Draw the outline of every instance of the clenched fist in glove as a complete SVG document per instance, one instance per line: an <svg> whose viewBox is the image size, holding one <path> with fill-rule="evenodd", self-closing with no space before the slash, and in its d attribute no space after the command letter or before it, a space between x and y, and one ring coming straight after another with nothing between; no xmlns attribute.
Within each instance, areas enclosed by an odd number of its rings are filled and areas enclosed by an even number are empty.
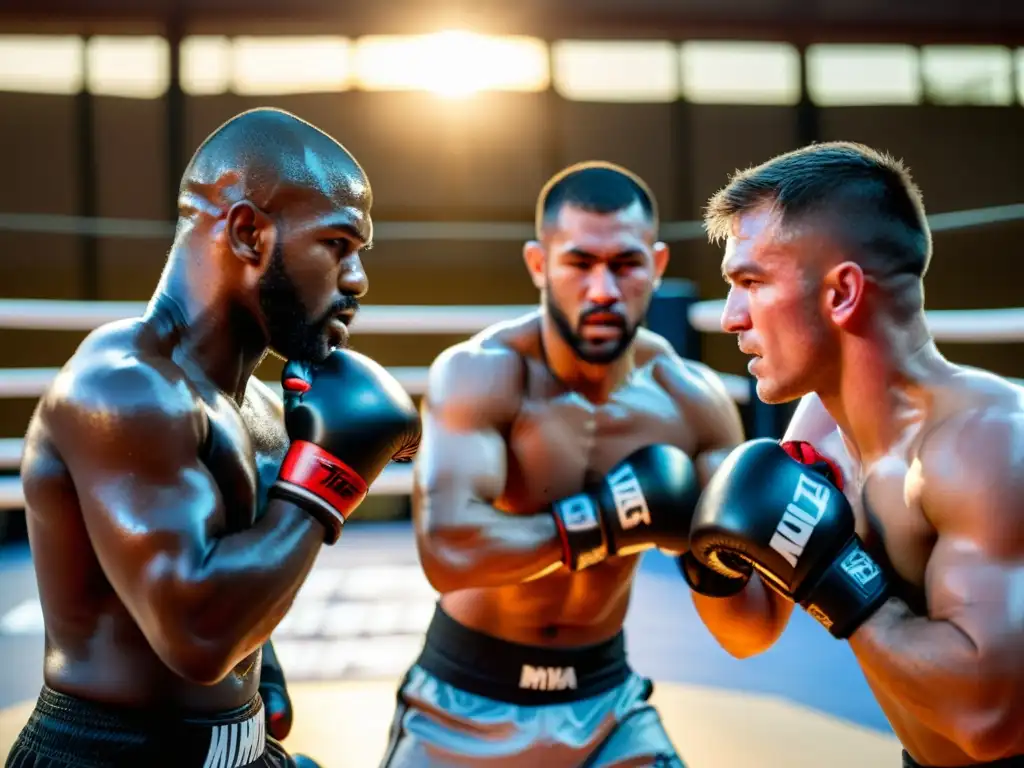
<svg viewBox="0 0 1024 768"><path fill-rule="evenodd" d="M837 638L848 638L888 597L888 584L885 574L863 548L854 530L854 514L842 491L842 477L836 468L807 443L760 439L745 443L730 454L705 489L693 519L690 536L691 553L697 561L724 576L742 579L747 575L735 564L749 561L776 591L802 606Z"/></svg>
<svg viewBox="0 0 1024 768"><path fill-rule="evenodd" d="M410 460L418 448L421 432L420 417L410 397L390 373L370 358L348 350L339 350L331 353L322 363L314 365L290 361L285 366L282 377L287 432L292 442L270 495L287 499L316 517L327 529L325 543L332 544L338 540L344 522L366 497L369 486L391 460Z"/></svg>
<svg viewBox="0 0 1024 768"><path fill-rule="evenodd" d="M596 563L611 555L629 555L656 547L675 555L686 550L691 517L699 495L699 483L693 462L683 450L670 445L652 445L638 450L614 467L601 482L579 494L554 502L552 509L563 544L565 564L572 570L580 570Z"/></svg>

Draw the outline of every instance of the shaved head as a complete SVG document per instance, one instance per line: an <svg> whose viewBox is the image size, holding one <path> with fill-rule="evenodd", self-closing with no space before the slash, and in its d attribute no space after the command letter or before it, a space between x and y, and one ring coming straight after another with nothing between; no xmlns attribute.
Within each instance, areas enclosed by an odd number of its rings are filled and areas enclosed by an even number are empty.
<svg viewBox="0 0 1024 768"><path fill-rule="evenodd" d="M248 200L266 213L273 214L285 208L297 197L311 194L368 208L373 198L365 172L347 149L332 137L309 123L286 111L268 108L260 108L241 113L217 128L197 149L183 175L179 189L179 216L188 217L200 213L216 216L240 200Z"/></svg>
<svg viewBox="0 0 1024 768"><path fill-rule="evenodd" d="M189 260L205 273L195 272L195 291L212 279L250 315L272 351L287 359L318 360L347 341L346 327L368 286L360 255L372 245L372 193L366 174L350 152L329 134L294 115L280 109L262 108L243 112L220 126L198 147L185 170L179 189L176 246L196 256Z"/></svg>

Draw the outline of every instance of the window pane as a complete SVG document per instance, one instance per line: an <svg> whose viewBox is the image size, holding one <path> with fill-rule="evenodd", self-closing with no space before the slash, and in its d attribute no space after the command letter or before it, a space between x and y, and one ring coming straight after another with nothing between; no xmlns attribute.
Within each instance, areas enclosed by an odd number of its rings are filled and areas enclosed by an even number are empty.
<svg viewBox="0 0 1024 768"><path fill-rule="evenodd" d="M486 90L535 91L547 89L549 82L547 47L541 39L515 36L504 37L488 36L459 31L446 31L430 35L400 36L373 35L360 38L356 43L354 57L355 80L360 87L369 90L425 90L448 96L459 96Z"/></svg>
<svg viewBox="0 0 1024 768"><path fill-rule="evenodd" d="M221 94L228 91L231 80L232 49L231 42L226 36L190 36L183 39L180 55L182 88L185 93L193 95Z"/></svg>
<svg viewBox="0 0 1024 768"><path fill-rule="evenodd" d="M915 104L921 101L921 87L917 52L912 46L892 45L858 45L820 44L807 47L808 91L813 101L822 106L900 104Z"/></svg>
<svg viewBox="0 0 1024 768"><path fill-rule="evenodd" d="M348 88L351 78L351 44L346 38L325 36L304 36L300 37L239 37L234 40L232 54L232 90L241 95L280 95L284 94L339 91Z"/></svg>
<svg viewBox="0 0 1024 768"><path fill-rule="evenodd" d="M1024 106L1024 48L1019 48L1016 52L1016 80L1018 93L1017 96L1020 103Z"/></svg>
<svg viewBox="0 0 1024 768"><path fill-rule="evenodd" d="M1012 55L1009 49L996 46L927 46L922 49L922 66L926 92L929 100L937 104L969 104L1006 105L1012 103L1014 96L1012 90Z"/></svg>
<svg viewBox="0 0 1024 768"><path fill-rule="evenodd" d="M665 41L566 41L556 42L553 47L554 87L565 97L572 100L614 102L671 102L679 97L679 74L678 51L673 43Z"/></svg>
<svg viewBox="0 0 1024 768"><path fill-rule="evenodd" d="M682 84L684 97L691 102L702 103L764 104L793 105L800 101L800 60L797 48L785 43L733 41L691 41L681 45Z"/></svg>
<svg viewBox="0 0 1024 768"><path fill-rule="evenodd" d="M166 92L169 82L170 51L166 39L156 36L96 36L88 40L86 51L86 86L92 94L136 98L158 98Z"/></svg>
<svg viewBox="0 0 1024 768"><path fill-rule="evenodd" d="M0 91L60 94L71 94L80 92L83 84L83 40L76 36L0 35Z"/></svg>

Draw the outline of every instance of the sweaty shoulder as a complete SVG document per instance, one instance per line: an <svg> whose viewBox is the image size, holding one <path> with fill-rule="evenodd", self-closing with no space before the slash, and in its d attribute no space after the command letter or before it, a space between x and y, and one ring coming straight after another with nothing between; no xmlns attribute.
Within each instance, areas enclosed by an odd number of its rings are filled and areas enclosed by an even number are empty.
<svg viewBox="0 0 1024 768"><path fill-rule="evenodd" d="M736 446L743 438L743 428L738 408L720 375L706 364L682 358L663 337L645 330L638 337L637 361L639 365L651 365L654 380L672 397L687 424L693 427L700 451Z"/></svg>
<svg viewBox="0 0 1024 768"><path fill-rule="evenodd" d="M919 491L924 511L939 529L969 524L975 533L990 531L995 540L1003 536L1010 522L1019 520L1024 508L1021 501L1024 497L1024 388L987 372L965 369L938 395L941 409L934 423L921 439L917 455L920 466Z"/></svg>
<svg viewBox="0 0 1024 768"><path fill-rule="evenodd" d="M646 329L641 329L637 336L637 362L639 366L650 365L655 378L672 396L683 403L719 405L725 400L732 403L721 376L708 366L702 363L682 358L666 339Z"/></svg>
<svg viewBox="0 0 1024 768"><path fill-rule="evenodd" d="M160 355L142 338L147 332L140 322L135 321L103 327L91 334L62 369L41 400L39 415L48 425L52 440L61 452L85 446L98 446L129 424L141 430L150 430L150 440L171 438L170 427L176 435L195 435L198 444L204 436L205 422L196 394L181 369L168 358Z"/></svg>
<svg viewBox="0 0 1024 768"><path fill-rule="evenodd" d="M484 422L493 424L511 422L519 408L524 390L525 368L524 350L527 343L529 331L524 320L489 328L471 339L448 348L437 357L430 367L426 397L427 408L436 416L442 417L452 426L462 425L468 427Z"/></svg>

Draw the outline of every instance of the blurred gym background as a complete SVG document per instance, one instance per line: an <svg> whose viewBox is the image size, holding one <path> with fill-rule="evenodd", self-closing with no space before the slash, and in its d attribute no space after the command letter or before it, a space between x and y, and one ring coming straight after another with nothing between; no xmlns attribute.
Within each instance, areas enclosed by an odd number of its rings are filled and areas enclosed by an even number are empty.
<svg viewBox="0 0 1024 768"><path fill-rule="evenodd" d="M704 204L733 171L812 141L859 140L905 159L922 189L935 226L935 257L926 284L930 310L982 310L1022 305L1024 210L1024 4L992 0L431 0L364 3L351 0L3 0L0 4L0 140L4 156L0 207L0 346L0 447L5 502L0 512L0 708L33 699L41 678L42 630L16 488L20 441L40 388L87 334L88 321L20 322L16 299L143 302L152 292L170 242L176 182L196 145L221 122L247 108L270 105L290 110L339 138L366 168L374 188L378 246L365 259L371 286L365 306L529 305L538 299L521 263L521 243L530 236L535 198L548 176L576 160L605 159L625 165L646 179L658 197L672 257L668 272L692 299L724 298L719 251L707 244L698 222ZM419 614L387 601L405 592L417 572L408 534L408 498L402 492L373 495L358 516L367 544L305 590L318 617L330 604L334 628L294 619L292 657L308 656L312 636L329 650L351 639L406 637L398 656L417 646L433 594L420 590ZM844 650L811 624L769 661L734 662L709 643L687 616L660 645L657 678L766 692L886 736L887 729ZM355 332L355 346L391 367L421 368L466 333ZM640 581L630 621L660 634L669 599L690 605L669 563L651 556ZM949 358L1024 378L1023 333L942 341ZM731 336L687 333L684 352L727 374L742 375L745 365ZM330 674L296 672L297 679L388 678L402 665L344 664ZM813 663L839 675L832 691L814 691ZM394 569L371 557L376 546L394 554ZM279 363L270 359L257 374L275 381ZM353 561L364 570L344 575Z"/></svg>

